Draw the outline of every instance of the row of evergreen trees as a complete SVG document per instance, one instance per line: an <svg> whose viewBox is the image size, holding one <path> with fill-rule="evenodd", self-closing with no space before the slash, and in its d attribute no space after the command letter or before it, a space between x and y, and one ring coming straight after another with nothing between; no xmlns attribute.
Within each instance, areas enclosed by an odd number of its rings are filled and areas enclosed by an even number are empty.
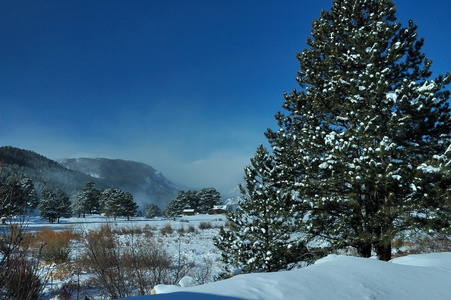
<svg viewBox="0 0 451 300"><path fill-rule="evenodd" d="M185 191L180 191L177 195L166 207L163 212L163 216L168 217L174 217L182 215L184 209L194 209L195 213L205 214L216 205L219 205L221 197L219 192L214 188L204 188L198 191L191 190Z"/></svg>
<svg viewBox="0 0 451 300"><path fill-rule="evenodd" d="M0 216L2 219L3 224L9 216L21 215L28 211L33 209L37 207L39 203L39 199L34 187L33 181L27 178L19 180L16 178L9 178L1 182L0 180Z"/></svg>
<svg viewBox="0 0 451 300"><path fill-rule="evenodd" d="M48 189L43 190L40 198L34 187L32 180L26 178L19 181L16 179L8 180L4 183L0 184L0 215L5 219L12 216L21 215L38 208L43 219L47 219L50 223L59 222L60 218L69 217L73 214L84 217L88 214L97 214L102 213L108 216L115 217L123 216L128 218L137 215L138 206L134 200L133 195L118 188L111 188L100 190L94 187L94 182L90 181L83 187L72 195L68 196L60 187L54 190ZM154 204L148 204L145 208L145 216L151 218L158 216L174 217L182 214L185 208L190 208L194 209L196 213L206 213L216 205L220 204L220 194L215 188L204 188L198 191L189 190L187 191L180 191L176 197L172 200L162 212L158 206Z"/></svg>
<svg viewBox="0 0 451 300"><path fill-rule="evenodd" d="M245 272L286 270L305 258L312 245L326 245L332 251L353 246L363 258L375 254L382 260L390 260L392 252L392 242L410 230L421 231L430 234L450 233L451 217L450 171L451 159L451 117L448 99L450 94L444 87L451 81L451 74L431 79L431 62L421 50L425 41L418 38L417 27L411 20L405 28L396 21L395 6L391 0L334 0L330 11L322 11L320 17L312 22L312 37L307 39L307 48L297 55L300 65L296 80L300 88L284 94L283 108L286 113L278 112L275 116L279 129L265 132L271 150L260 145L245 172L246 185L242 187L243 198L236 212L229 214L228 219L236 225L234 230L223 229L215 241L229 267L238 268Z"/></svg>
<svg viewBox="0 0 451 300"><path fill-rule="evenodd" d="M138 210L138 205L134 200L133 195L118 188L110 188L99 190L94 188L94 182L90 181L82 188L73 195L71 205L72 212L76 214L80 217L85 217L86 214L96 214L101 213L115 218L121 216L129 218L136 215Z"/></svg>
<svg viewBox="0 0 451 300"><path fill-rule="evenodd" d="M121 216L129 218L137 214L138 207L131 193L125 192L118 188L110 188L102 190L98 190L94 188L94 182L89 182L82 188L70 197L60 188L43 190L40 197L37 192L32 181L28 177L21 180L13 179L6 179L0 185L0 214L3 223L7 219L19 215L23 215L38 208L43 219L47 219L50 223L59 222L60 218L65 217L69 217L73 214L85 217L86 214L103 213L108 216L116 217Z"/></svg>

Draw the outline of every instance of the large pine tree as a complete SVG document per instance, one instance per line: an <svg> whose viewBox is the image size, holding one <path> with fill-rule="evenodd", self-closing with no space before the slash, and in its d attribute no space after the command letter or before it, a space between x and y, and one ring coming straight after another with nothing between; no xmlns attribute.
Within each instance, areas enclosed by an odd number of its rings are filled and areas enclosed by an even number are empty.
<svg viewBox="0 0 451 300"><path fill-rule="evenodd" d="M214 239L215 244L222 252L223 261L227 264L226 268L229 272L231 267L245 273L256 272L270 272L290 269L305 258L307 248L296 232L295 216L298 211L297 207L298 203L294 202L292 195L284 191L284 172L279 169L274 159L264 147L260 145L251 161L251 165L245 168L246 187L241 187L243 198L238 204L237 211L228 213L227 218L232 222L234 230L221 229L218 237Z"/></svg>
<svg viewBox="0 0 451 300"><path fill-rule="evenodd" d="M216 205L220 205L221 196L219 192L214 188L210 187L212 188L204 188L197 192L196 195L198 199L197 204L195 208L198 213L204 214L206 213Z"/></svg>
<svg viewBox="0 0 451 300"><path fill-rule="evenodd" d="M101 209L100 204L100 191L94 188L94 182L89 180L86 185L75 193L73 197L72 206L72 211L80 217L82 214L84 218L86 214L99 213L100 209Z"/></svg>
<svg viewBox="0 0 451 300"><path fill-rule="evenodd" d="M59 224L61 217L70 217L71 215L70 203L69 198L62 189L58 188L56 191L48 190L44 190L42 193L42 198L39 204L40 214L41 218L46 219L51 223L54 223L56 220Z"/></svg>
<svg viewBox="0 0 451 300"><path fill-rule="evenodd" d="M127 221L128 220L137 214L138 206L134 200L133 196L130 192L125 192L118 188L110 188L103 191L100 197L100 201L102 208L102 212L109 216L115 217L122 216L127 217Z"/></svg>
<svg viewBox="0 0 451 300"><path fill-rule="evenodd" d="M286 190L297 194L309 216L303 228L310 236L325 238L335 248L355 246L362 256L369 257L373 249L381 260L391 259L391 242L399 232L418 227L437 231L450 226L449 214L430 220L426 217L436 211L449 212L449 204L445 198L436 199L418 183L418 170L436 154L443 154L450 143L451 118L448 104L449 92L443 88L451 79L449 74L431 79L431 62L421 51L424 41L418 38L417 28L411 20L405 29L396 20L394 3L389 0L335 0L330 11L323 11L318 19L313 22L312 37L307 40L308 48L296 56L301 64L297 79L300 89L285 94L283 107L288 113L277 113L276 118L280 128L276 131L268 130L266 135L280 164L278 168L292 174L294 181Z"/></svg>

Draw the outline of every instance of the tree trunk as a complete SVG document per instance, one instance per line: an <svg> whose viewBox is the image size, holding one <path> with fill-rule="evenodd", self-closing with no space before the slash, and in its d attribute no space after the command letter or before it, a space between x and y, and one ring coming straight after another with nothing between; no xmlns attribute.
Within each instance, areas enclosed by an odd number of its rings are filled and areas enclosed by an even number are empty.
<svg viewBox="0 0 451 300"><path fill-rule="evenodd" d="M370 244L364 244L366 245L362 245L357 248L359 255L362 257L368 258L371 257L371 253L372 245Z"/></svg>
<svg viewBox="0 0 451 300"><path fill-rule="evenodd" d="M387 245L380 243L382 244L377 245L376 248L377 255L379 259L380 260L385 261L389 261L391 258L391 252L392 248L390 243Z"/></svg>

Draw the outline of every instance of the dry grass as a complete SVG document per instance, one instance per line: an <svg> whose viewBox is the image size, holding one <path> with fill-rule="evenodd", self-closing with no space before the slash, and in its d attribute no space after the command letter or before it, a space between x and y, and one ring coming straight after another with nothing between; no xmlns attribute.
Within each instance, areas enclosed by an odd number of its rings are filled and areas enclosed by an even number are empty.
<svg viewBox="0 0 451 300"><path fill-rule="evenodd" d="M173 233L173 229L170 223L166 223L160 230L160 233L164 235L169 235Z"/></svg>
<svg viewBox="0 0 451 300"><path fill-rule="evenodd" d="M434 237L426 236L417 239L411 240L405 240L399 239L394 241L392 245L394 249L398 249L394 257L404 256L411 254L431 253L438 252L451 252L451 239L447 237Z"/></svg>
<svg viewBox="0 0 451 300"><path fill-rule="evenodd" d="M199 227L200 230L204 230L213 228L213 227L211 223L212 222L200 222Z"/></svg>
<svg viewBox="0 0 451 300"><path fill-rule="evenodd" d="M64 263L69 262L69 256L71 249L71 241L79 237L72 230L56 231L50 228L44 228L37 232L31 243L31 247L35 249L41 249L41 259L48 262Z"/></svg>

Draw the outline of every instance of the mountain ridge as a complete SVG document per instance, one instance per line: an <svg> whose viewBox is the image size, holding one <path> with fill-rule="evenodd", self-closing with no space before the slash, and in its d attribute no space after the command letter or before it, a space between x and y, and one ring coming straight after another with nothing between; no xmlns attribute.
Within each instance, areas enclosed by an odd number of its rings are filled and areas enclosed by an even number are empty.
<svg viewBox="0 0 451 300"><path fill-rule="evenodd" d="M141 203L153 203L163 208L174 198L180 189L177 185L165 178L161 172L144 163L129 160L100 158L73 158L71 159L61 159L57 162L65 167L88 175L99 180L112 187L118 187L124 190L129 191L133 194L136 202Z"/></svg>
<svg viewBox="0 0 451 300"><path fill-rule="evenodd" d="M91 181L95 182L95 188L100 189L112 187L117 187L132 194L136 202L142 207L146 204L154 203L163 209L176 195L180 189L173 183L164 177L162 173L143 163L119 159L93 158L82 158L53 160L35 152L10 146L0 146L1 180L14 177L22 178L26 177L32 179L38 191L61 187L69 196Z"/></svg>

